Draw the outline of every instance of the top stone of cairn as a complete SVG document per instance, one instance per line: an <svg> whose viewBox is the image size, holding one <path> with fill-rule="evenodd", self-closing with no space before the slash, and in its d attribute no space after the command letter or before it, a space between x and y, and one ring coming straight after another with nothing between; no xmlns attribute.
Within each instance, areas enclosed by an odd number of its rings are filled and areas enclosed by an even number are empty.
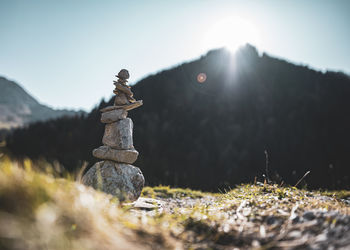
<svg viewBox="0 0 350 250"><path fill-rule="evenodd" d="M118 79L117 81L113 81L114 86L115 84L115 88L112 93L116 94L116 95L114 103L114 106L109 106L105 108L101 109L101 112L106 112L118 109L130 110L138 107L142 105L142 100L138 100L137 102L133 96L133 92L131 91L131 87L127 85L127 80L130 76L128 71L126 69L122 69L116 76Z"/></svg>
<svg viewBox="0 0 350 250"><path fill-rule="evenodd" d="M129 70L123 69L115 76L124 81L128 81L126 80L129 79L130 76L128 71Z"/></svg>

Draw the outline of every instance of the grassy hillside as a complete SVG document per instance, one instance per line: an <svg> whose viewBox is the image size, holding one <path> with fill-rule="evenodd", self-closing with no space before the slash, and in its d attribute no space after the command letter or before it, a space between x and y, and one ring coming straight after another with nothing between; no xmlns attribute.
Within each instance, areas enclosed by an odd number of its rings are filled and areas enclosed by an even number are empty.
<svg viewBox="0 0 350 250"><path fill-rule="evenodd" d="M234 247L247 249L294 248L309 246L320 248L331 245L337 248L350 247L350 205L346 198L350 196L350 191L334 192L310 192L293 188L258 183L254 185L242 185L223 193L206 193L185 189L175 189L163 186L144 188L143 196L137 204L121 204L113 197L86 187L74 181L72 177L65 179L55 178L49 173L45 174L35 171L30 161L24 161L24 168L6 159L1 160L0 171L0 249L230 249Z"/></svg>

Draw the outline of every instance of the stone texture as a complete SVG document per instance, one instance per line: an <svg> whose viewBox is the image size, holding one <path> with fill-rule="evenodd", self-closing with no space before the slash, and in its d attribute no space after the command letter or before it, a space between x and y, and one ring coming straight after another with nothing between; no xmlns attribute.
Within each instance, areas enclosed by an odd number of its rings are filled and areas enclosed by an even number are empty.
<svg viewBox="0 0 350 250"><path fill-rule="evenodd" d="M146 198L140 197L138 200L132 203L127 203L123 205L129 206L133 206L131 207L135 210L147 210L145 211L158 210L160 213L163 209L164 204L165 206L165 202L157 199L150 198Z"/></svg>
<svg viewBox="0 0 350 250"><path fill-rule="evenodd" d="M115 122L119 120L124 119L127 117L127 111L124 109L114 109L116 110L106 111L108 112L103 112L101 116L101 122L104 123L110 123Z"/></svg>
<svg viewBox="0 0 350 250"><path fill-rule="evenodd" d="M93 156L103 160L97 163L90 169L86 172L82 179L82 183L86 185L91 186L104 192L114 195L121 201L128 200L133 201L137 200L141 193L144 183L144 178L139 168L129 165L135 162L138 156L138 152L134 149L133 142L133 123L131 119L127 118L128 110L136 108L143 104L142 100L136 101L133 97L131 87L127 85L129 74L126 69L122 69L117 76L118 80L113 82L116 88L112 91L116 94L114 106L109 106L100 110L102 113L101 122L106 124L102 143L105 145L93 150ZM151 204L143 203L141 206L147 209L151 209Z"/></svg>
<svg viewBox="0 0 350 250"><path fill-rule="evenodd" d="M135 162L137 158L139 153L135 150L134 149L128 150L121 150L113 149L107 146L101 146L98 148L93 150L93 156L100 159L106 160L110 160L118 162L131 164Z"/></svg>
<svg viewBox="0 0 350 250"><path fill-rule="evenodd" d="M102 112L105 112L117 109L121 109L121 108L126 110L128 111L136 108L143 105L143 101L141 100L139 100L135 102L130 104L122 105L112 106L108 106L99 110Z"/></svg>
<svg viewBox="0 0 350 250"><path fill-rule="evenodd" d="M115 98L114 105L118 106L125 105L129 104L129 102L126 94L124 93L113 92L117 94Z"/></svg>
<svg viewBox="0 0 350 250"><path fill-rule="evenodd" d="M129 97L131 96L131 97L133 96L133 92L131 90L130 86L128 86L125 84L117 82L116 84L115 82L115 86L118 91L123 93Z"/></svg>
<svg viewBox="0 0 350 250"><path fill-rule="evenodd" d="M131 165L121 163L117 163L112 161L102 161L96 163L93 167L89 169L87 173L83 176L82 181L83 185L91 186L96 189L112 195L118 197L119 200L122 201L128 200L133 201L137 200L140 195L144 185L144 178L142 173L140 169Z"/></svg>
<svg viewBox="0 0 350 250"><path fill-rule="evenodd" d="M133 137L132 139L133 124L132 120L130 118L126 118L113 123L106 124L103 139L102 141L104 145L109 146L115 149L133 149Z"/></svg>
<svg viewBox="0 0 350 250"><path fill-rule="evenodd" d="M130 76L128 70L124 69L123 69L118 73L117 77L124 80L129 79Z"/></svg>

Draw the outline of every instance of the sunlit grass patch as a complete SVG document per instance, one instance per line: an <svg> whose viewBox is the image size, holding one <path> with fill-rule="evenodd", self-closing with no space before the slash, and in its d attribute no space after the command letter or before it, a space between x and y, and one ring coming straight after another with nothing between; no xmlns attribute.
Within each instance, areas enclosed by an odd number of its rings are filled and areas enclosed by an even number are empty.
<svg viewBox="0 0 350 250"><path fill-rule="evenodd" d="M313 232L318 232L319 228L335 227L346 223L346 215L350 215L350 205L342 201L349 191L333 192L313 192L292 187L281 187L277 185L261 184L257 185L243 184L224 193L213 194L189 189L171 188L167 186L145 187L142 194L143 198L154 198L149 201L157 201L162 205L150 209L134 208L132 204L122 204L114 197L79 184L73 179L59 178L49 172L37 171L35 165L29 160L21 164L2 158L0 165L0 249L211 249L223 249L235 247L243 248L279 246L281 239L288 240L287 233L314 225L307 221L301 226L293 222L299 217L303 221L303 213L310 211L321 211L324 221ZM312 212L309 217L316 216L317 212Z"/></svg>
<svg viewBox="0 0 350 250"><path fill-rule="evenodd" d="M143 225L139 222L139 218L125 211L113 197L84 186L79 183L60 178L56 178L33 170L29 162L24 169L9 161L3 159L0 164L0 249L7 249L127 249L144 249L142 246L147 237L153 237L153 234L147 232L153 229L148 225L148 231L143 229ZM139 231L145 231L142 238L137 236ZM168 245L165 240L163 245Z"/></svg>
<svg viewBox="0 0 350 250"><path fill-rule="evenodd" d="M320 193L323 195L336 198L339 199L350 199L350 190L336 190L332 191L321 191Z"/></svg>
<svg viewBox="0 0 350 250"><path fill-rule="evenodd" d="M142 192L142 196L146 197L155 198L181 198L185 197L196 198L201 198L210 194L199 191L189 189L177 188L171 188L168 186L157 186L155 187L144 187L144 188Z"/></svg>

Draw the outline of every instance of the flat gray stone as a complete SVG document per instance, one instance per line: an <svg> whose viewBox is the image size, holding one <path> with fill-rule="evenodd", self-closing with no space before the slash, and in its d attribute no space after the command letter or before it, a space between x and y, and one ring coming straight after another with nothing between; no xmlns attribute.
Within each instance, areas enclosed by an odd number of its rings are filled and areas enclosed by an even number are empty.
<svg viewBox="0 0 350 250"><path fill-rule="evenodd" d="M121 108L127 110L131 110L143 105L143 101L142 100L138 100L134 102L129 104L122 105L108 106L102 109L99 110L102 112L106 112L112 110L119 109Z"/></svg>
<svg viewBox="0 0 350 250"><path fill-rule="evenodd" d="M96 163L93 167L88 170L81 180L83 184L112 195L117 197L121 201L134 201L138 199L140 195L144 185L144 178L142 173L140 169L134 166L128 164L118 163L111 161L102 161Z"/></svg>
<svg viewBox="0 0 350 250"><path fill-rule="evenodd" d="M109 146L115 149L133 149L133 140L132 136L133 130L133 123L131 119L129 118L125 118L127 119L123 119L116 122L106 124L105 129L104 135L102 141L104 145Z"/></svg>
<svg viewBox="0 0 350 250"><path fill-rule="evenodd" d="M114 109L116 110L106 111L108 112L103 112L101 116L101 122L104 123L110 123L115 122L119 120L124 119L127 117L127 111L124 109Z"/></svg>
<svg viewBox="0 0 350 250"><path fill-rule="evenodd" d="M101 146L98 148L93 150L93 156L100 159L106 160L110 160L122 163L126 163L130 164L134 163L137 159L139 153L135 150L134 149L126 150L121 150L113 149L107 146Z"/></svg>

